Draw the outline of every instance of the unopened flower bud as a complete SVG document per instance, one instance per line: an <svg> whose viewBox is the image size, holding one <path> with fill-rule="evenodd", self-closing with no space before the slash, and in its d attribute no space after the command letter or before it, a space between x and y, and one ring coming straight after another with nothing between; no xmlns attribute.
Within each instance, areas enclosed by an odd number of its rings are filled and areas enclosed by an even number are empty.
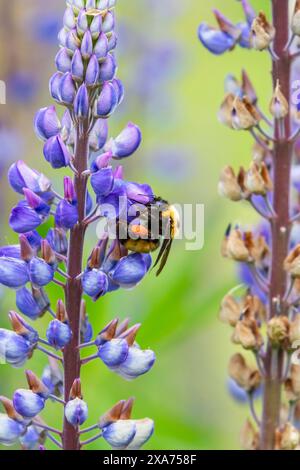
<svg viewBox="0 0 300 470"><path fill-rule="evenodd" d="M114 86L109 82L104 83L104 84L99 97L95 105L95 116L98 118L106 118L110 116L116 108L118 99Z"/></svg>
<svg viewBox="0 0 300 470"><path fill-rule="evenodd" d="M93 49L93 40L91 34L91 33L89 30L85 32L83 38L81 42L81 52L83 59L90 59L91 55L92 57Z"/></svg>
<svg viewBox="0 0 300 470"><path fill-rule="evenodd" d="M64 27L70 30L71 29L75 28L76 24L76 22L74 12L72 8L68 7L67 8L64 14L63 21Z"/></svg>
<svg viewBox="0 0 300 470"><path fill-rule="evenodd" d="M50 94L54 100L58 101L59 103L61 100L60 91L60 87L62 79L64 75L60 72L57 72L50 78L49 83L49 88Z"/></svg>
<svg viewBox="0 0 300 470"><path fill-rule="evenodd" d="M274 39L275 35L275 28L268 21L265 14L262 12L260 12L258 17L254 19L251 28L251 37L250 39L252 47L257 50L264 50L268 48Z"/></svg>
<svg viewBox="0 0 300 470"><path fill-rule="evenodd" d="M72 332L68 324L58 319L55 319L50 322L46 332L46 336L49 343L57 350L61 349L67 345L70 341L72 337Z"/></svg>
<svg viewBox="0 0 300 470"><path fill-rule="evenodd" d="M94 53L99 61L100 60L104 60L106 57L108 53L108 40L106 35L102 32L101 32L97 41L94 48Z"/></svg>
<svg viewBox="0 0 300 470"><path fill-rule="evenodd" d="M288 114L289 110L289 105L287 100L281 91L280 83L278 79L275 90L270 104L270 110L271 114L276 118L274 119L281 119L285 118Z"/></svg>
<svg viewBox="0 0 300 470"><path fill-rule="evenodd" d="M267 333L273 347L278 347L285 344L287 342L289 335L289 320L284 316L273 317L268 323L267 328Z"/></svg>
<svg viewBox="0 0 300 470"><path fill-rule="evenodd" d="M84 66L81 53L79 49L76 49L73 56L71 66L71 72L73 79L80 82L83 81L84 75Z"/></svg>
<svg viewBox="0 0 300 470"><path fill-rule="evenodd" d="M61 101L68 105L72 105L76 94L76 90L74 82L71 73L67 72L67 73L63 75L60 81L59 86L59 97Z"/></svg>
<svg viewBox="0 0 300 470"><path fill-rule="evenodd" d="M65 43L66 48L67 48L71 55L77 48L81 47L80 46L80 40L77 35L77 31L76 28L71 29L66 36Z"/></svg>
<svg viewBox="0 0 300 470"><path fill-rule="evenodd" d="M88 31L89 27L87 12L85 10L81 10L78 16L77 21L77 30L78 34L82 36Z"/></svg>
<svg viewBox="0 0 300 470"><path fill-rule="evenodd" d="M105 272L101 270L95 269L90 270L86 270L82 279L82 284L84 292L89 296L96 300L97 299L103 296L107 293L109 284L108 278Z"/></svg>
<svg viewBox="0 0 300 470"><path fill-rule="evenodd" d="M95 54L93 54L90 59L86 70L85 81L87 87L93 87L97 85L99 74L99 63L97 58Z"/></svg>
<svg viewBox="0 0 300 470"><path fill-rule="evenodd" d="M114 77L117 69L117 65L115 57L111 54L108 54L105 60L100 64L99 77L100 82L111 81ZM95 53L96 55L96 50Z"/></svg>
<svg viewBox="0 0 300 470"><path fill-rule="evenodd" d="M112 12L108 11L106 15L103 18L102 26L102 30L104 33L108 33L112 31L114 28L115 24L115 20L114 15Z"/></svg>
<svg viewBox="0 0 300 470"><path fill-rule="evenodd" d="M67 49L65 48L61 48L57 54L55 58L55 61L56 67L58 71L63 73L70 72L71 68L71 58L69 53Z"/></svg>
<svg viewBox="0 0 300 470"><path fill-rule="evenodd" d="M74 104L74 111L77 117L80 118L85 118L88 116L90 107L88 91L86 85L82 84L78 90L75 97Z"/></svg>
<svg viewBox="0 0 300 470"><path fill-rule="evenodd" d="M70 164L71 156L69 152L60 135L49 138L44 146L44 155L46 160L50 163L53 168L57 169L66 167Z"/></svg>
<svg viewBox="0 0 300 470"><path fill-rule="evenodd" d="M81 384L80 379L75 379L70 391L70 399L67 403L65 407L65 414L67 421L75 427L82 425L86 420L88 416L88 409L87 404L83 401L81 391Z"/></svg>
<svg viewBox="0 0 300 470"><path fill-rule="evenodd" d="M94 16L92 21L90 25L90 30L94 41L98 39L102 29L102 16L100 15L96 15L98 16Z"/></svg>
<svg viewBox="0 0 300 470"><path fill-rule="evenodd" d="M299 445L300 439L299 431L290 423L286 423L283 429L280 429L276 431L276 448L280 450L294 450Z"/></svg>
<svg viewBox="0 0 300 470"><path fill-rule="evenodd" d="M87 420L88 414L88 408L86 402L79 398L75 398L67 402L65 409L65 416L68 422L74 426L75 427L77 427L81 425Z"/></svg>

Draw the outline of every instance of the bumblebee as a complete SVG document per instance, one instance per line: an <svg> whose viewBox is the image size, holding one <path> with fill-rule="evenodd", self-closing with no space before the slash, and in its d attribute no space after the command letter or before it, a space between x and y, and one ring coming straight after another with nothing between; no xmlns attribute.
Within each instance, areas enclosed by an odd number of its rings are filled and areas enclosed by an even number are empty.
<svg viewBox="0 0 300 470"><path fill-rule="evenodd" d="M140 211L138 210L136 215L130 223L126 225L126 232L121 235L121 229L124 233L124 223L119 220L118 229L119 239L122 245L130 251L138 253L150 253L154 252L160 248L156 261L153 267L159 266L156 275L159 276L166 264L169 256L173 241L179 229L179 215L175 207L159 197L155 197L152 201L142 207Z"/></svg>

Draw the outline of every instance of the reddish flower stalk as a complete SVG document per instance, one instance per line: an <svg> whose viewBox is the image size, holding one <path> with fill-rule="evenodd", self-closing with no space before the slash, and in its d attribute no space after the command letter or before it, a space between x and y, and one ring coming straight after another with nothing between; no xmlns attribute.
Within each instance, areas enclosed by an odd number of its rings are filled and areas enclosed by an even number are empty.
<svg viewBox="0 0 300 470"><path fill-rule="evenodd" d="M272 222L272 258L270 278L269 319L278 315L278 300L280 305L281 314L287 315L288 312L283 300L287 287L287 275L283 267L284 261L288 253L288 248L290 232L290 202L289 198L290 190L290 181L293 147L293 143L288 141L291 131L291 116L290 112L285 118L285 133L287 137L279 142L279 132L278 125L275 131L275 140L273 154L273 167L274 195L273 204L276 216ZM263 410L261 426L260 445L261 449L269 450L274 449L275 441L275 431L279 424L281 401L281 392L283 373L284 350L280 349L273 349L269 341L265 362L265 375L263 401ZM274 50L279 60L273 60L273 68L272 72L274 87L279 79L283 94L290 104L291 60L289 52L284 50L288 41L290 28L289 19L289 0L272 0L273 24L276 30L274 44Z"/></svg>
<svg viewBox="0 0 300 470"><path fill-rule="evenodd" d="M66 307L69 314L70 325L73 335L71 342L64 348L64 365L65 401L67 402L69 398L71 388L75 380L80 377L80 353L78 347L80 344L80 310L83 291L81 281L76 279L82 271L84 240L86 226L83 222L85 217L87 178L82 173L87 169L88 153L88 140L87 121L83 122L82 133L77 125L76 133L77 135L75 151L74 167L78 173L74 176L74 183L78 200L78 224L70 231L70 237L67 272L70 277L66 285L65 293ZM63 445L65 450L78 450L80 446L78 431L65 418L63 432Z"/></svg>

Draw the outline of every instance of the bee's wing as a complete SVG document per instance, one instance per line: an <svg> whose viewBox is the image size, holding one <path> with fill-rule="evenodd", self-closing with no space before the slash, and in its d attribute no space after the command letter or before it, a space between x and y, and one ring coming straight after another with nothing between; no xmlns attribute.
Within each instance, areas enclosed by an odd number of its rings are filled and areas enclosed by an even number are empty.
<svg viewBox="0 0 300 470"><path fill-rule="evenodd" d="M158 277L164 268L167 262L172 245L173 240L171 239L165 241L167 242L164 248L162 247L161 251L160 252L160 256L161 260L159 268L156 274ZM159 260L160 259L158 259L155 264L156 265L158 264Z"/></svg>

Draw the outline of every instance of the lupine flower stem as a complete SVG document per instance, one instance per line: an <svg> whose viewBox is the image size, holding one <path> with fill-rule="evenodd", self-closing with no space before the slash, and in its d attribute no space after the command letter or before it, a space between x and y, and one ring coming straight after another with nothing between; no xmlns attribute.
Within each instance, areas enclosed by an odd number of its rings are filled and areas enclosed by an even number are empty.
<svg viewBox="0 0 300 470"><path fill-rule="evenodd" d="M56 318L56 316L52 309L49 307L47 310L53 318Z"/></svg>
<svg viewBox="0 0 300 470"><path fill-rule="evenodd" d="M85 217L86 195L86 190L87 182L86 177L81 174L87 170L88 152L88 128L89 124L87 118L82 122L82 126L78 125L76 131L76 142L74 164L77 173L74 178L74 184L77 196L78 204L78 222L71 231L70 236L67 271L69 278L67 282L65 292L66 308L69 315L70 326L73 333L71 342L65 347L64 351L65 377L64 375L65 391L65 400L68 401L71 388L75 380L80 377L80 370L81 366L80 355L78 347L80 343L80 309L83 291L81 281L76 279L82 271L82 262L83 256L84 238L86 227L83 222ZM80 446L78 432L65 418L64 422L63 437L63 446L65 450L78 450Z"/></svg>
<svg viewBox="0 0 300 470"><path fill-rule="evenodd" d="M269 313L270 319L278 315L274 299L284 297L287 287L287 275L283 268L283 264L288 252L290 226L289 219L290 203L289 199L290 187L290 178L293 146L286 140L274 142L274 196L273 205L277 216L272 225L272 256L270 280ZM260 438L260 448L266 450L274 450L275 442L275 431L279 424L281 397L281 386L283 370L284 354L283 349L274 349L269 341L265 361L265 377L263 401L263 409ZM282 91L288 102L290 102L291 59L285 49L289 36L289 0L272 0L273 23L276 33L273 47L279 60L273 61L273 71L272 71L274 86L279 78ZM291 132L291 116L290 111L285 118L285 135L289 136ZM277 122L274 136L279 139L279 127ZM282 314L287 314L286 306L282 306Z"/></svg>
<svg viewBox="0 0 300 470"><path fill-rule="evenodd" d="M91 342L81 344L77 347L80 349L82 349L87 347L91 347L95 345L95 341L89 341Z"/></svg>
<svg viewBox="0 0 300 470"><path fill-rule="evenodd" d="M92 437L89 439L85 441L80 442L80 445L81 447L89 444L99 439L100 438L101 438L103 433L101 433L103 432L99 433L93 437Z"/></svg>
<svg viewBox="0 0 300 470"><path fill-rule="evenodd" d="M61 405L65 405L65 401L56 396L52 394L50 394L49 397L50 398L58 403L63 404Z"/></svg>
<svg viewBox="0 0 300 470"><path fill-rule="evenodd" d="M61 449L63 449L63 447L61 443L57 440L56 440L48 431L47 436L55 445Z"/></svg>
<svg viewBox="0 0 300 470"><path fill-rule="evenodd" d="M92 355L82 360L81 359L81 364L84 365L85 365L93 360L94 360L98 358L98 354L93 354L95 355Z"/></svg>
<svg viewBox="0 0 300 470"><path fill-rule="evenodd" d="M38 350L51 357L61 362L62 362L62 358L59 356L51 352L39 345L37 347Z"/></svg>
<svg viewBox="0 0 300 470"><path fill-rule="evenodd" d="M254 400L253 393L248 393L248 398L250 411L253 418L255 422L258 426L258 427L260 426L260 422L257 415L254 405Z"/></svg>
<svg viewBox="0 0 300 470"><path fill-rule="evenodd" d="M64 287L66 287L64 283L56 279L53 279L53 282L60 287L64 289L66 288Z"/></svg>
<svg viewBox="0 0 300 470"><path fill-rule="evenodd" d="M41 424L40 422L33 420L32 423L37 427L48 431L58 435L61 436L62 433L57 429L52 427L45 424Z"/></svg>
<svg viewBox="0 0 300 470"><path fill-rule="evenodd" d="M85 433L87 433L96 429L98 429L98 424L94 424L96 425L93 425L87 428L81 430L79 433L81 435Z"/></svg>

